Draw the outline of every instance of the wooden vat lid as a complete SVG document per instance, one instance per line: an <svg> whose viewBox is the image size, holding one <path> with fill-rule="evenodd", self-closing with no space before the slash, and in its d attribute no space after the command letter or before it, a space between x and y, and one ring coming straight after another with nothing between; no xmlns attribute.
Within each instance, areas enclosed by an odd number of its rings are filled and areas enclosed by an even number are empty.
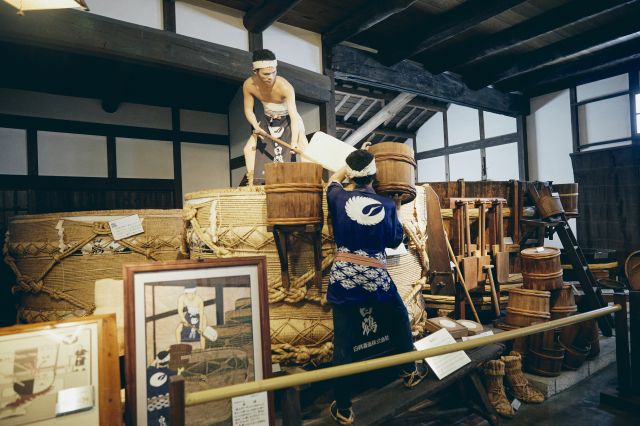
<svg viewBox="0 0 640 426"><path fill-rule="evenodd" d="M550 247L537 247L533 248L528 248L521 251L521 256L531 258L539 259L546 258L550 258L560 256L560 250L556 248Z"/></svg>

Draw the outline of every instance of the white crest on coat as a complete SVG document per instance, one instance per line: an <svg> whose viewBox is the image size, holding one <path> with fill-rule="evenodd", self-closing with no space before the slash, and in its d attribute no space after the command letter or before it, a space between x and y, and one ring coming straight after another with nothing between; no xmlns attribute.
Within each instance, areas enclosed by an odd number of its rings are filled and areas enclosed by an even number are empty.
<svg viewBox="0 0 640 426"><path fill-rule="evenodd" d="M384 208L380 202L371 198L359 196L352 197L346 202L345 207L346 212L349 218L361 225L370 226L380 223L385 218L385 212ZM377 213L372 214L372 213L377 211Z"/></svg>

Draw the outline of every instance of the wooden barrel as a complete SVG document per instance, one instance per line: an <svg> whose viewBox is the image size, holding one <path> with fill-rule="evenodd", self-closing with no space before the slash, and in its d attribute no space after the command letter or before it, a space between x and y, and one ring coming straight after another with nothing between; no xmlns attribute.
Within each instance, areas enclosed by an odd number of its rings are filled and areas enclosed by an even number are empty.
<svg viewBox="0 0 640 426"><path fill-rule="evenodd" d="M573 315L578 311L573 292L573 287L568 284L564 284L560 290L551 290L551 303L550 314L552 320L562 318Z"/></svg>
<svg viewBox="0 0 640 426"><path fill-rule="evenodd" d="M322 181L322 166L314 163L271 163L265 165L265 190L267 197L267 224L272 225L292 225L319 224L323 222L322 205L322 196L323 192Z"/></svg>
<svg viewBox="0 0 640 426"><path fill-rule="evenodd" d="M539 201L537 205L539 209L540 214L542 218L546 218L560 214L564 212L563 206L559 195L555 195L545 195L541 196Z"/></svg>
<svg viewBox="0 0 640 426"><path fill-rule="evenodd" d="M413 150L405 144L393 142L382 142L369 147L369 151L375 155L376 163L376 179L373 184L376 191L380 194L387 196L399 195L403 204L411 201L416 197L415 180L415 173L416 163Z"/></svg>
<svg viewBox="0 0 640 426"><path fill-rule="evenodd" d="M542 291L523 289L511 289L509 292L509 301L506 309L507 313L504 321L507 324L515 326L527 326L537 322L543 322L549 320L550 316L549 311L550 293L547 291Z"/></svg>
<svg viewBox="0 0 640 426"><path fill-rule="evenodd" d="M552 247L539 247L525 249L521 251L521 259L523 282L523 287L527 289L538 290L548 290L561 289L563 285L563 271L560 260L560 250Z"/></svg>
<svg viewBox="0 0 640 426"><path fill-rule="evenodd" d="M553 189L559 194L559 198L561 202L562 207L567 215L578 215L578 183L569 183L565 184L553 184Z"/></svg>
<svg viewBox="0 0 640 426"><path fill-rule="evenodd" d="M563 366L565 369L575 371L584 363L588 356L590 352L590 347L584 348L577 348L573 345L565 346L561 341L561 344L565 350L565 354L563 362Z"/></svg>
<svg viewBox="0 0 640 426"><path fill-rule="evenodd" d="M564 350L559 344L557 338L557 331L554 329L529 336L529 352L526 365L528 371L534 374L547 377L554 377L560 375L564 356Z"/></svg>

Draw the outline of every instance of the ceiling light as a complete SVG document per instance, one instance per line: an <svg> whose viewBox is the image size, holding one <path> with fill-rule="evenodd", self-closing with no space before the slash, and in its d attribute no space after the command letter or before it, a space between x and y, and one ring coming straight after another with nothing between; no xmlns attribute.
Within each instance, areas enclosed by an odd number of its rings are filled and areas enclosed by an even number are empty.
<svg viewBox="0 0 640 426"><path fill-rule="evenodd" d="M77 8L85 10L90 10L84 0L3 0L18 9L18 15L23 15L25 11L54 9L73 8Z"/></svg>

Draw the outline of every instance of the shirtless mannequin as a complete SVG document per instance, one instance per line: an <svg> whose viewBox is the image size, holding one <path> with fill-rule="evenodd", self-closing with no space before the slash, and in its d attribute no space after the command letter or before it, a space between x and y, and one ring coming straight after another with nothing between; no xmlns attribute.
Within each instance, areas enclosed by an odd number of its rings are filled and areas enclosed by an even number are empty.
<svg viewBox="0 0 640 426"><path fill-rule="evenodd" d="M294 87L285 79L277 75L277 62L272 51L264 49L253 52L253 75L245 80L243 87L244 111L246 118L253 128L255 133L250 136L244 148L245 163L247 168L246 183L252 186L254 182L260 184L264 184L264 162L287 162L292 160L292 153L286 148L267 140L260 136L268 132L273 136L289 143L292 147L304 150L308 143L305 133L304 125L296 107ZM258 121L254 112L254 97L263 103L265 115L264 120Z"/></svg>

